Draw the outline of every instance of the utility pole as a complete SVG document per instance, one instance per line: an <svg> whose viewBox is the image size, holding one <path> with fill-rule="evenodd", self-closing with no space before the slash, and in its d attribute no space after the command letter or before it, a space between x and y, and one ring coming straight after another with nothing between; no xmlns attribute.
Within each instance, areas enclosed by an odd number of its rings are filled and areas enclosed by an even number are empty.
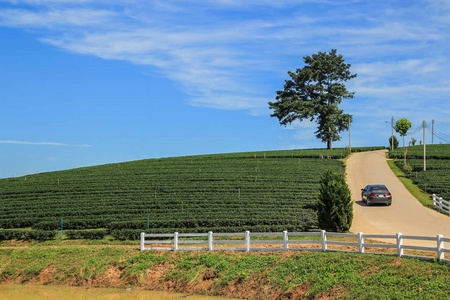
<svg viewBox="0 0 450 300"><path fill-rule="evenodd" d="M392 132L391 137L391 149L393 152L394 148L394 118L392 115L391 122L391 128Z"/></svg>
<svg viewBox="0 0 450 300"><path fill-rule="evenodd" d="M423 157L424 161L424 171L426 171L426 150L425 133L426 126L426 122L424 119L423 124L423 139L424 153Z"/></svg>
<svg viewBox="0 0 450 300"><path fill-rule="evenodd" d="M349 128L348 126L349 130L349 148L351 154L351 126L350 115L348 120Z"/></svg>
<svg viewBox="0 0 450 300"><path fill-rule="evenodd" d="M434 120L432 120L432 146L434 143Z"/></svg>

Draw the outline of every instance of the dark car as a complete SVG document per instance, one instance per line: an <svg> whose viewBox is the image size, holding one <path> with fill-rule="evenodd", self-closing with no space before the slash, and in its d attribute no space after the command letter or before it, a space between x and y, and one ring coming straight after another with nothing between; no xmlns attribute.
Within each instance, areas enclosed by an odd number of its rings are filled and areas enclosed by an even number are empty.
<svg viewBox="0 0 450 300"><path fill-rule="evenodd" d="M388 189L385 185L381 185L377 184L379 185L367 185L363 190L362 188L361 193L362 201L366 202L367 205L378 203L389 205L391 205L392 201L392 196L389 190Z"/></svg>

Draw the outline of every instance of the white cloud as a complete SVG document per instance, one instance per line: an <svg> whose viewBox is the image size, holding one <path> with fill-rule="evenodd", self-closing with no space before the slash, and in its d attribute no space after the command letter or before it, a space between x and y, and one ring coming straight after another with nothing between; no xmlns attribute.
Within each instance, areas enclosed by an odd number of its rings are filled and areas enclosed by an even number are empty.
<svg viewBox="0 0 450 300"><path fill-rule="evenodd" d="M81 145L73 145L61 143L53 142L32 142L24 141L6 140L2 140L4 141L0 141L1 144L14 144L31 145L35 145L52 146L56 146L75 147L93 147L93 146L85 144Z"/></svg>
<svg viewBox="0 0 450 300"><path fill-rule="evenodd" d="M435 73L444 71L443 68L447 63L444 59L419 59L413 58L413 59L385 62L379 61L371 63L363 63L354 65L353 70L360 75L368 76L376 78L397 77L401 74L406 74L408 79L411 79L411 76L420 76L427 77Z"/></svg>
<svg viewBox="0 0 450 300"><path fill-rule="evenodd" d="M50 27L56 25L62 25L83 26L104 24L106 22L110 20L114 13L110 11L103 10L73 9L42 11L35 12L22 9L4 9L0 11L0 24L5 26L18 27L28 26L37 27Z"/></svg>

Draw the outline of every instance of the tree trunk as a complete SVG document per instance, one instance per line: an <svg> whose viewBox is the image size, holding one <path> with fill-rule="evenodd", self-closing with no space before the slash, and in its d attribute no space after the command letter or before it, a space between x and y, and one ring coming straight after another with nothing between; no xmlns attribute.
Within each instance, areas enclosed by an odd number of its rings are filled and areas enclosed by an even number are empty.
<svg viewBox="0 0 450 300"><path fill-rule="evenodd" d="M403 137L403 147L404 161L404 166L406 166L406 153L405 148L404 135Z"/></svg>
<svg viewBox="0 0 450 300"><path fill-rule="evenodd" d="M405 148L404 151L404 166L407 166L406 159L407 154L408 150L408 148Z"/></svg>
<svg viewBox="0 0 450 300"><path fill-rule="evenodd" d="M328 129L329 133L329 139L327 141L327 149L332 150L332 145L331 141L332 143L331 136L331 127L328 128L329 130Z"/></svg>

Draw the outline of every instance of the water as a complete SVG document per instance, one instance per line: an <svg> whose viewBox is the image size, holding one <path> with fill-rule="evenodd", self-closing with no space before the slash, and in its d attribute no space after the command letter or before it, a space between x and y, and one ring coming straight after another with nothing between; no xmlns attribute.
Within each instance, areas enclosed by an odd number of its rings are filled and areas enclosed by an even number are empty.
<svg viewBox="0 0 450 300"><path fill-rule="evenodd" d="M192 295L188 295L177 293L172 293L152 291L103 288L70 287L66 286L26 285L0 285L0 300L12 300L16 299L27 300L58 300L63 299L86 300L116 300L135 299L139 300L143 299L160 300L179 300L183 299L188 300L230 300L231 298Z"/></svg>

